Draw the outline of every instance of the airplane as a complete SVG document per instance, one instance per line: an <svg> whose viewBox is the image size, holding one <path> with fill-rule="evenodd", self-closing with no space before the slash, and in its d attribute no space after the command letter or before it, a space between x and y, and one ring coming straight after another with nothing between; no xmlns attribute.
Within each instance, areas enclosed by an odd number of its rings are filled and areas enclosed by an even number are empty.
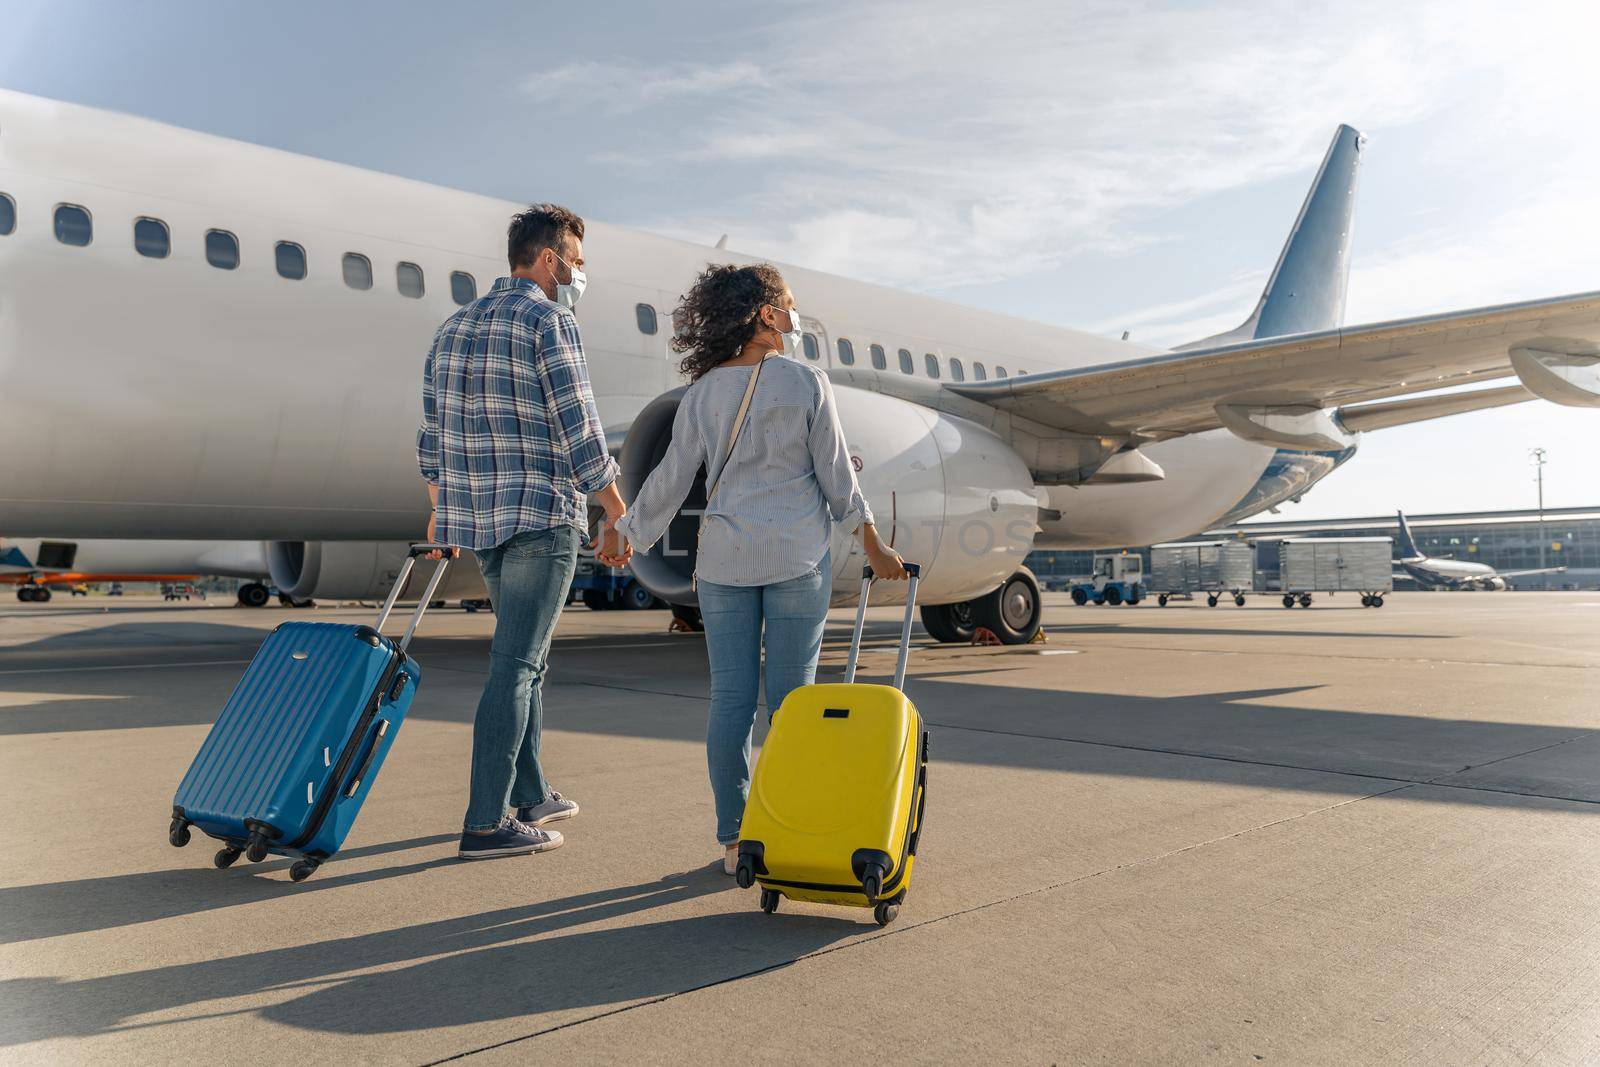
<svg viewBox="0 0 1600 1067"><path fill-rule="evenodd" d="M101 582L191 582L206 574L253 579L241 585L237 597L244 606L262 606L268 602L267 572L261 543L157 540L73 540L54 538L20 540L8 539L0 543L0 584L15 585L17 599L24 602L46 602L52 599L51 588Z"/></svg>
<svg viewBox="0 0 1600 1067"><path fill-rule="evenodd" d="M378 597L425 524L426 500L413 458L422 358L440 321L506 271L500 236L515 204L109 112L0 91L0 370L13 383L47 372L73 390L0 390L0 453L11 458L0 494L0 528L16 534L263 540L273 582L294 597ZM863 488L900 552L923 565L923 623L937 640L966 640L981 625L1009 644L1030 640L1040 625L1041 592L1022 561L1031 549L1112 547L1176 540L1296 498L1356 453L1362 432L1535 399L1600 407L1600 292L1351 327L1343 325L1356 180L1366 138L1339 126L1255 309L1235 331L1170 350L1086 334L780 263L803 312L804 359L830 376ZM578 311L602 421L619 444L624 497L632 495L663 452L683 386L668 346L671 306L707 262L758 262L742 254L590 221L584 245L592 282ZM692 608L695 492L666 541L631 564L641 583L669 603ZM854 599L861 550L841 530L833 549L836 602ZM474 567L454 567L442 596L482 597Z"/></svg>
<svg viewBox="0 0 1600 1067"><path fill-rule="evenodd" d="M1399 533L1397 547L1401 555L1395 562L1410 577L1427 589L1472 590L1505 590L1511 587L1509 579L1528 575L1565 572L1565 566L1499 572L1490 565L1444 557L1430 557L1421 552L1415 541L1403 512L1397 511Z"/></svg>

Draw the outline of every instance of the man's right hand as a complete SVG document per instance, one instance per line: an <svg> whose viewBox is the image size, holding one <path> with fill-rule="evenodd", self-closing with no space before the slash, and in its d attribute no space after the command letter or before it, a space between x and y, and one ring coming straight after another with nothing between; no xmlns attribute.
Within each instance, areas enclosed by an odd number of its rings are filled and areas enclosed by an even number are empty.
<svg viewBox="0 0 1600 1067"><path fill-rule="evenodd" d="M425 543L436 543L436 512L430 512L425 535ZM443 553L437 550L428 553L425 558L432 560L438 560L443 558ZM450 558L458 558L460 552L459 548L450 548Z"/></svg>

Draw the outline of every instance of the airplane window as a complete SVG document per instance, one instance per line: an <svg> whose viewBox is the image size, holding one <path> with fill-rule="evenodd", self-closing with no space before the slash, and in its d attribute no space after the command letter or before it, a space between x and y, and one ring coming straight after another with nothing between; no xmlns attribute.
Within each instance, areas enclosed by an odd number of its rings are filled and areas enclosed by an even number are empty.
<svg viewBox="0 0 1600 1067"><path fill-rule="evenodd" d="M214 229L207 232L205 240L205 250L208 263L220 269L232 270L238 266L240 257L237 238L229 232Z"/></svg>
<svg viewBox="0 0 1600 1067"><path fill-rule="evenodd" d="M914 374L914 363L910 352L906 349L898 349L898 357L900 369L905 374Z"/></svg>
<svg viewBox="0 0 1600 1067"><path fill-rule="evenodd" d="M955 381L965 381L965 375L962 362L958 358L952 357L950 360L950 372L951 378Z"/></svg>
<svg viewBox="0 0 1600 1067"><path fill-rule="evenodd" d="M940 377L940 366L937 357L931 353L925 354L925 365L929 377L936 379Z"/></svg>
<svg viewBox="0 0 1600 1067"><path fill-rule="evenodd" d="M997 366L995 369L996 378L1004 378L1008 376L1006 368L1002 366Z"/></svg>
<svg viewBox="0 0 1600 1067"><path fill-rule="evenodd" d="M54 229L57 240L62 243L75 246L87 246L92 241L92 221L88 212L83 208L73 205L62 204L57 206L54 217Z"/></svg>
<svg viewBox="0 0 1600 1067"><path fill-rule="evenodd" d="M139 217L134 223L134 242L136 250L139 255L151 258L166 258L170 253L170 231L163 221L147 217Z"/></svg>
<svg viewBox="0 0 1600 1067"><path fill-rule="evenodd" d="M287 279L298 280L305 278L307 273L307 265L305 252L302 246L292 242L283 241L276 244L276 268L279 275Z"/></svg>
<svg viewBox="0 0 1600 1067"><path fill-rule="evenodd" d="M813 334L808 332L803 334L802 339L802 345L805 358L814 362L820 358L820 351L817 339Z"/></svg>
<svg viewBox="0 0 1600 1067"><path fill-rule="evenodd" d="M399 262L396 268L397 284L400 294L408 298L421 298L424 294L424 276L421 268L413 263L405 262Z"/></svg>
<svg viewBox="0 0 1600 1067"><path fill-rule="evenodd" d="M887 367L885 350L881 345L873 344L870 347L870 354L872 366L878 370L883 370Z"/></svg>
<svg viewBox="0 0 1600 1067"><path fill-rule="evenodd" d="M0 235L9 235L15 231L15 203L8 195L0 194Z"/></svg>
<svg viewBox="0 0 1600 1067"><path fill-rule="evenodd" d="M639 303L636 307L636 321L641 334L655 335L658 329L657 313L651 304Z"/></svg>
<svg viewBox="0 0 1600 1067"><path fill-rule="evenodd" d="M840 364L848 366L854 364L855 358L852 344L848 339L840 338L837 342L837 347Z"/></svg>
<svg viewBox="0 0 1600 1067"><path fill-rule="evenodd" d="M452 299L459 305L465 305L473 301L476 297L476 285L474 277L470 273L459 271L455 271L450 276Z"/></svg>
<svg viewBox="0 0 1600 1067"><path fill-rule="evenodd" d="M975 361L973 365L973 371L974 379L978 381L983 381L987 379L987 374L985 366L982 362Z"/></svg>
<svg viewBox="0 0 1600 1067"><path fill-rule="evenodd" d="M343 258L343 276L346 286L356 290L370 290L373 285L373 275L370 261L365 256L355 253L346 253Z"/></svg>

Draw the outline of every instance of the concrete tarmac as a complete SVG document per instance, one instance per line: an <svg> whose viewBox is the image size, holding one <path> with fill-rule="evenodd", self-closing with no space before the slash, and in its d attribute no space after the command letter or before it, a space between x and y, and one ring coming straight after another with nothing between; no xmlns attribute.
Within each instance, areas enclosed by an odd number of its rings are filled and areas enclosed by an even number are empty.
<svg viewBox="0 0 1600 1067"><path fill-rule="evenodd" d="M1083 608L1049 597L1046 644L1019 648L940 647L918 634L908 687L933 733L927 824L910 896L895 924L880 930L865 911L785 903L770 917L718 870L702 744L707 686L702 638L665 634L665 612L565 612L545 693L545 763L556 785L583 805L559 851L467 864L455 859L475 707L493 619L449 609L431 614L413 650L425 670L422 691L344 852L303 884L290 883L285 860L213 870L208 838L176 851L165 840L172 791L264 632L286 617L366 621L357 607L300 611L81 599L0 608L0 1062L186 1063L217 1056L276 1062L851 1062L1588 1063L1600 1050L1600 593L1395 594L1377 611L1346 595L1287 611L1267 597L1247 605ZM898 611L873 609L863 676L889 671ZM841 673L850 613L833 614L821 677Z"/></svg>

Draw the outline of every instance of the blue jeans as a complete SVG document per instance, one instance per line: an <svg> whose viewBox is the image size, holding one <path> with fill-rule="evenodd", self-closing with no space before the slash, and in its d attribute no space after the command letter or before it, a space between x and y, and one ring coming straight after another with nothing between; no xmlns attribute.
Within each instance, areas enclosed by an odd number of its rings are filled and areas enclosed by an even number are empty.
<svg viewBox="0 0 1600 1067"><path fill-rule="evenodd" d="M768 710L775 710L792 689L814 682L830 595L830 559L825 555L817 570L797 578L765 586L728 586L701 580L696 584L711 670L711 701L707 735L707 759L717 818L716 840L725 845L737 842L749 787L751 742L762 662L763 626L765 622L765 693Z"/></svg>
<svg viewBox="0 0 1600 1067"><path fill-rule="evenodd" d="M475 553L496 615L489 676L475 714L469 802L464 824L468 831L489 831L501 825L509 806L537 805L549 799L548 788L539 760L542 719L541 693L552 636L574 574L581 533L573 526L520 533L493 549Z"/></svg>

